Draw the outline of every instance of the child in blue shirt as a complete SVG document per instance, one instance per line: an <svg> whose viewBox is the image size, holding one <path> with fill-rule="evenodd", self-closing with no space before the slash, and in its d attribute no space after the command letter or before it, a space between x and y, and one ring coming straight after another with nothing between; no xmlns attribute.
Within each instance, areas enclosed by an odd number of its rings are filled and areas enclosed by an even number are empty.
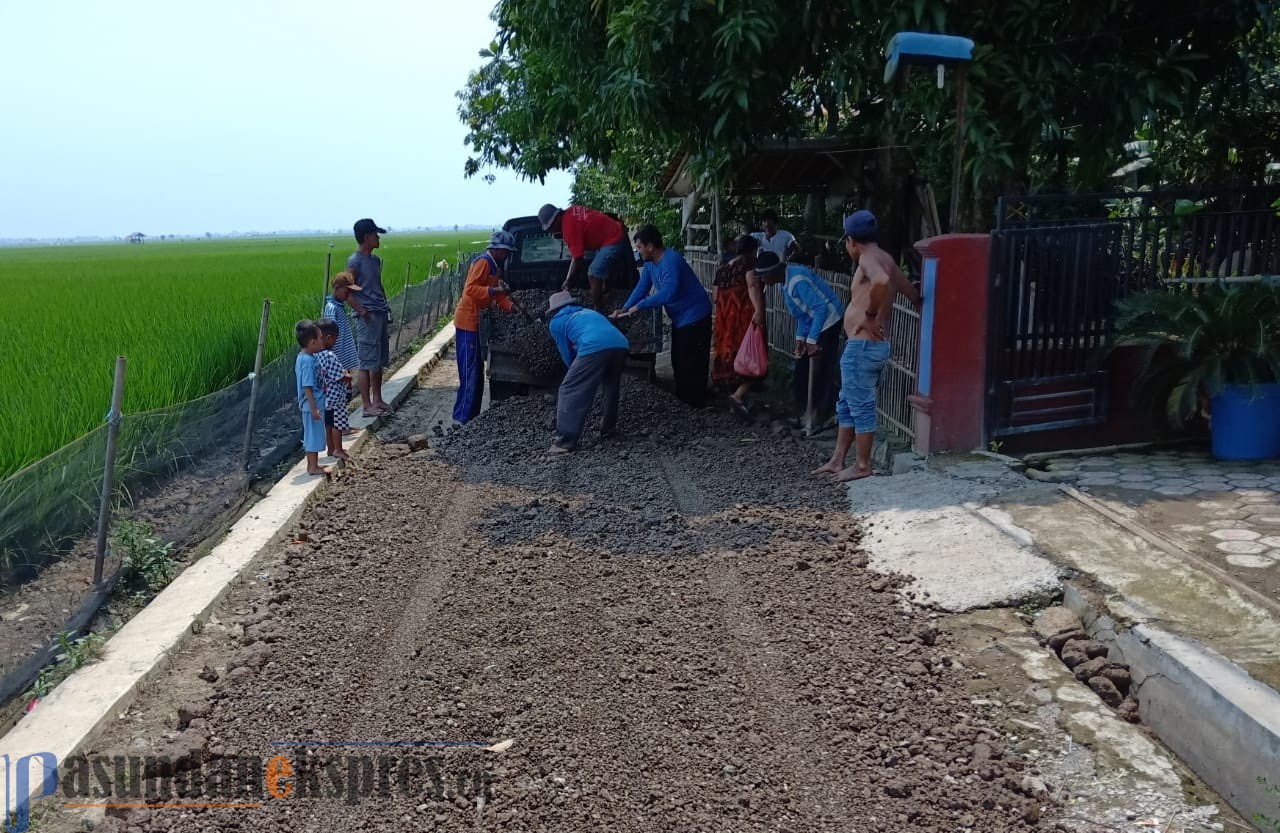
<svg viewBox="0 0 1280 833"><path fill-rule="evenodd" d="M319 453L326 449L327 441L324 417L325 397L320 383L321 375L316 354L323 350L323 341L320 329L313 320L300 320L295 326L296 336L301 349L295 361L295 372L297 383L297 399L302 422L304 448L308 475L328 475L332 469L319 465Z"/></svg>

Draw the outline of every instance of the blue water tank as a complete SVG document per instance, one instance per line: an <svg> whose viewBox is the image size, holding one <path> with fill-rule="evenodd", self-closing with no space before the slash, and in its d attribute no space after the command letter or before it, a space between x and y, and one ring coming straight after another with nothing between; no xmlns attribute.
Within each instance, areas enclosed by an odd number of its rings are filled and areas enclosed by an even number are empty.
<svg viewBox="0 0 1280 833"><path fill-rule="evenodd" d="M1229 385L1212 402L1211 442L1214 458L1226 460L1260 460L1280 457L1280 384L1262 384L1258 385Z"/></svg>

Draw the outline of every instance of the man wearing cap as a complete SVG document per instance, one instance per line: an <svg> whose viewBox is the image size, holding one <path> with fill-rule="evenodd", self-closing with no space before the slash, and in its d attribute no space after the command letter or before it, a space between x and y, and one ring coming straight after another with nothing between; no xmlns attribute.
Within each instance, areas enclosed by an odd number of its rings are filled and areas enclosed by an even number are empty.
<svg viewBox="0 0 1280 833"><path fill-rule="evenodd" d="M383 369L390 364L389 345L390 308L382 282L382 260L372 252L381 245L379 235L387 232L371 219L365 218L357 221L352 228L359 249L350 256L346 264L346 271L352 274L354 281L349 300L358 313L356 324L356 345L359 365L358 385L362 401L362 414L366 417L374 417L390 412L391 408L382 398Z"/></svg>
<svg viewBox="0 0 1280 833"><path fill-rule="evenodd" d="M706 291L689 265L676 250L665 248L660 230L650 224L640 228L633 237L638 252L645 263L638 285L621 308L613 314L613 318L621 318L660 306L664 307L672 323L671 355L676 397L694 408L703 407L707 391L711 349L711 304Z"/></svg>
<svg viewBox="0 0 1280 833"><path fill-rule="evenodd" d="M839 381L839 340L841 331L842 305L838 295L828 282L805 266L784 264L775 252L764 252L758 256L755 269L756 276L766 285L781 284L781 293L788 309L796 323L795 352L794 396L798 406L805 409L801 424L816 425L835 407ZM814 373L812 401L809 396L809 373Z"/></svg>
<svg viewBox="0 0 1280 833"><path fill-rule="evenodd" d="M620 221L602 212L575 204L563 211L553 204L546 204L539 210L538 218L544 231L560 234L573 259L561 290L568 290L581 274L585 261L585 252L593 249L596 253L587 270L593 307L598 310L602 308L605 284L610 276L622 267L632 263L632 252L627 240L624 226Z"/></svg>
<svg viewBox="0 0 1280 833"><path fill-rule="evenodd" d="M872 475L871 454L876 424L876 392L881 371L889 359L891 350L885 334L889 332L895 297L900 291L918 308L922 300L918 289L907 280L892 257L878 246L878 227L875 215L863 209L844 219L845 249L857 265L851 284L851 300L844 314L844 329L848 339L840 362L841 386L837 409L839 432L832 457L814 472L833 475L837 482L847 482ZM851 446L855 453L854 463L846 468L845 462Z"/></svg>
<svg viewBox="0 0 1280 833"><path fill-rule="evenodd" d="M562 291L551 295L548 312L550 332L568 369L559 389L557 404L556 434L548 453L553 455L569 453L576 449L597 390L602 392L602 410L601 433L603 437L611 436L616 429L621 381L629 352L628 340L609 320L599 313L576 304L570 292Z"/></svg>
<svg viewBox="0 0 1280 833"><path fill-rule="evenodd" d="M496 303L503 312L511 312L513 305L501 281L504 262L516 248L514 236L505 230L493 234L485 251L473 260L468 271L461 296L455 311L454 322L456 331L455 344L459 376L459 388L453 411L453 421L458 424L463 424L480 414L484 388L484 365L480 350L479 333L480 325L479 312Z"/></svg>

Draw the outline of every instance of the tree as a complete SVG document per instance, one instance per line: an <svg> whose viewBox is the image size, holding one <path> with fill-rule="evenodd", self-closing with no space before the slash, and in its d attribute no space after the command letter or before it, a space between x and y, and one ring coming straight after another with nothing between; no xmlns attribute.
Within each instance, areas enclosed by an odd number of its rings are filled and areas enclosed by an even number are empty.
<svg viewBox="0 0 1280 833"><path fill-rule="evenodd" d="M498 33L459 98L473 154L466 167L468 176L490 166L510 168L525 178L540 179L553 168L610 173L613 155L626 154L625 170L644 153L662 159L679 149L693 153L695 173L708 184L731 183L735 166L758 142L778 136L833 135L879 150L864 201L881 211L892 210L902 177L917 173L935 182L942 205L949 182L954 125L951 88L936 90L931 73L917 73L891 90L882 84L884 46L894 32L906 30L962 33L978 43L970 78L966 132L966 226L983 228L998 194L1047 186L1102 187L1124 154L1123 145L1145 127L1166 130L1179 119L1204 118L1207 91L1229 87L1252 101L1258 93L1238 87L1249 67L1274 66L1276 14L1266 0L1099 0L1090 4L1037 0L858 0L594 0L589 6L548 0L501 0L494 12ZM1272 152L1265 138L1272 125L1242 125L1234 144L1256 150L1231 157L1239 179L1259 178L1258 162Z"/></svg>

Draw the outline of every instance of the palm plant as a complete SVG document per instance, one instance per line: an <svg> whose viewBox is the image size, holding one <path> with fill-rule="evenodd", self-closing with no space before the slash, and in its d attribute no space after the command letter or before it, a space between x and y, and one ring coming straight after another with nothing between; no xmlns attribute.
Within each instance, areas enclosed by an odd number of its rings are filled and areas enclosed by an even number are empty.
<svg viewBox="0 0 1280 833"><path fill-rule="evenodd" d="M1164 289L1134 294L1118 301L1113 347L1132 346L1143 348L1142 372L1138 386L1149 395L1166 397L1165 410L1170 423L1179 428L1196 410L1201 395L1212 399L1232 384L1253 386L1280 381L1280 289L1263 283L1229 284L1219 282L1202 287L1175 283Z"/></svg>

